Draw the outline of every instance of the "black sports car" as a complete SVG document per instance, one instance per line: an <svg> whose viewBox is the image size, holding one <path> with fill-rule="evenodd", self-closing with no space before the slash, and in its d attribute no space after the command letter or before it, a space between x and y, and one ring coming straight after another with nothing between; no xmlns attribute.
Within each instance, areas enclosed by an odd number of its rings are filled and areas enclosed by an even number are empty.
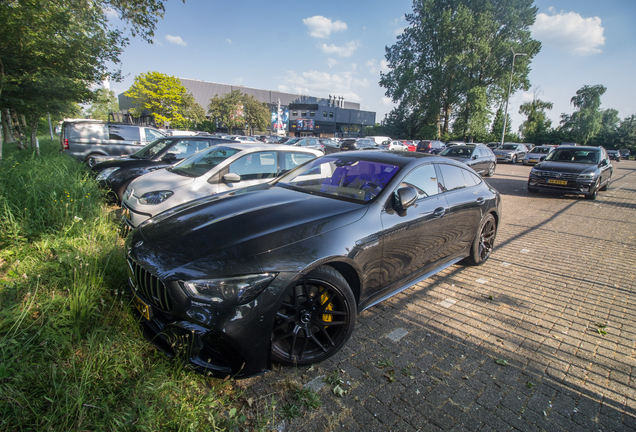
<svg viewBox="0 0 636 432"><path fill-rule="evenodd" d="M530 173L527 187L529 192L550 191L563 193L580 194L591 200L596 199L598 191L605 191L609 186L612 178L613 168L606 150L602 147L566 146L559 146L554 150L541 162L534 166Z"/></svg>
<svg viewBox="0 0 636 432"><path fill-rule="evenodd" d="M463 163L470 167L483 176L490 177L494 174L496 167L497 159L491 150L485 145L481 144L473 145L469 144L450 147L441 152L440 155Z"/></svg>
<svg viewBox="0 0 636 432"><path fill-rule="evenodd" d="M155 170L171 166L191 155L210 146L223 143L235 143L235 141L207 136L171 136L169 137L159 138L131 155L118 157L95 158L90 168L97 174L96 178L102 187L115 193L119 203L124 192L131 181L140 176Z"/></svg>
<svg viewBox="0 0 636 432"><path fill-rule="evenodd" d="M322 156L296 168L274 182L189 202L148 220L132 232L126 240L129 282L145 336L169 355L186 359L197 370L219 376L245 377L264 372L274 363L305 365L321 361L338 352L351 336L358 313L458 262L479 265L491 255L500 218L500 195L469 167L446 158L413 152L357 151Z"/></svg>

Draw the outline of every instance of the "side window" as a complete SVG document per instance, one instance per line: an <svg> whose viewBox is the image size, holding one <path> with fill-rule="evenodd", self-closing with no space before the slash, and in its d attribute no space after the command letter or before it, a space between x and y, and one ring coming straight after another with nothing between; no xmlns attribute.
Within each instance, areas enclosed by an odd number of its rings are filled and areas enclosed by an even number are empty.
<svg viewBox="0 0 636 432"><path fill-rule="evenodd" d="M69 127L70 133L69 131L68 138L71 139L79 139L100 140L104 140L108 139L107 134L107 127L105 124L93 123L81 123L70 124Z"/></svg>
<svg viewBox="0 0 636 432"><path fill-rule="evenodd" d="M272 178L276 177L278 171L277 162L277 154L274 150L267 152L261 152L249 154L242 157L233 162L229 167L229 172L239 174L242 181Z"/></svg>
<svg viewBox="0 0 636 432"><path fill-rule="evenodd" d="M469 187L479 184L482 181L479 177L472 173L466 170L460 170L462 171L464 178L466 186Z"/></svg>
<svg viewBox="0 0 636 432"><path fill-rule="evenodd" d="M440 164L439 167L441 171L443 179L443 192L450 191L466 187L466 183L462 171L465 171L461 168L456 166L444 164Z"/></svg>
<svg viewBox="0 0 636 432"><path fill-rule="evenodd" d="M209 141L200 140L181 140L171 148L168 152L169 153L175 154L176 158L180 160L188 157L200 151L209 147Z"/></svg>
<svg viewBox="0 0 636 432"><path fill-rule="evenodd" d="M145 128L144 131L145 131L146 141L150 142L162 137L164 136L156 130Z"/></svg>
<svg viewBox="0 0 636 432"><path fill-rule="evenodd" d="M296 152L282 152L282 162L281 171L284 172L288 171L305 162L314 159L315 157L313 154Z"/></svg>
<svg viewBox="0 0 636 432"><path fill-rule="evenodd" d="M418 191L418 199L420 199L435 195L441 192L434 164L430 164L417 168L409 173L402 182L399 187L413 186Z"/></svg>
<svg viewBox="0 0 636 432"><path fill-rule="evenodd" d="M111 125L109 125L109 139L112 140L133 141L140 142L140 128L138 127Z"/></svg>

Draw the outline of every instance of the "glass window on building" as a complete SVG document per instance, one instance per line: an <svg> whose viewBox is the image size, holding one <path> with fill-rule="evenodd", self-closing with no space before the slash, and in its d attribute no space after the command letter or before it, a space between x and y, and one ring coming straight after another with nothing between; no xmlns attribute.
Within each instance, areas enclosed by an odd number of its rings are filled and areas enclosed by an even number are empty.
<svg viewBox="0 0 636 432"><path fill-rule="evenodd" d="M311 117L314 117L315 116L315 112L313 111L311 111L310 114Z"/></svg>
<svg viewBox="0 0 636 432"><path fill-rule="evenodd" d="M326 118L327 116L327 112L325 111L323 111L323 117Z"/></svg>
<svg viewBox="0 0 636 432"><path fill-rule="evenodd" d="M333 118L333 112L329 112L329 118Z"/></svg>
<svg viewBox="0 0 636 432"><path fill-rule="evenodd" d="M298 112L296 111L292 111L292 115L291 113L292 116L297 116L298 114Z"/></svg>
<svg viewBox="0 0 636 432"><path fill-rule="evenodd" d="M304 117L307 115L307 111L301 111L301 116Z"/></svg>

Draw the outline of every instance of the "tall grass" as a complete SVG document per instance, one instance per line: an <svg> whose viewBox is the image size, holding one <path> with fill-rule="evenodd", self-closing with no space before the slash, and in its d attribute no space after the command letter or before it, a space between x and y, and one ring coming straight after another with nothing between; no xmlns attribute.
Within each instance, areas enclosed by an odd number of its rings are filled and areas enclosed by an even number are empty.
<svg viewBox="0 0 636 432"><path fill-rule="evenodd" d="M264 420L244 415L247 405L243 396L232 380L219 380L195 374L158 352L145 341L132 314L126 289L125 262L121 240L118 236L118 222L103 202L100 192L84 166L58 153L57 142L42 140L40 158L27 151L19 152L9 145L4 146L5 159L0 167L0 431L33 430L148 430L193 431L270 429L274 418Z"/></svg>

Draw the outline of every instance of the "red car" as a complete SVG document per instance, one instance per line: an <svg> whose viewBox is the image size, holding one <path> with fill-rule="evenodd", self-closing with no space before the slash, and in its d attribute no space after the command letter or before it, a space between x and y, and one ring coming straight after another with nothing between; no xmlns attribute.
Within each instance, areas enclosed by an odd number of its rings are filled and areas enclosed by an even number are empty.
<svg viewBox="0 0 636 432"><path fill-rule="evenodd" d="M416 145L411 141L403 140L402 143L408 147L408 151L416 152Z"/></svg>

